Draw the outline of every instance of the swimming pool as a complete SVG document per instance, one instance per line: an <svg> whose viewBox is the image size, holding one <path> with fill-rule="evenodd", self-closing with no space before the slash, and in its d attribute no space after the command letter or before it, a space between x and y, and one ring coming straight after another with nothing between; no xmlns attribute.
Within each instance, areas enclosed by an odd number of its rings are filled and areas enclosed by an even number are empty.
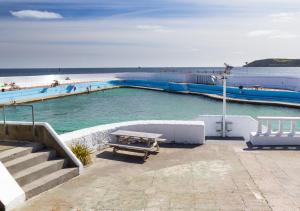
<svg viewBox="0 0 300 211"><path fill-rule="evenodd" d="M200 115L217 115L222 113L222 102L217 100L195 95L176 94L164 92L130 88L113 89L75 96L71 96L33 103L35 109L36 121L49 122L56 131L60 134L88 127L104 124L134 120L159 120L163 119L168 120L188 120L195 119ZM228 103L228 114L237 115L249 115L253 117L260 116L300 116L300 109L287 108L285 107ZM7 109L7 120L27 121L31 121L31 116L30 109L14 107Z"/></svg>

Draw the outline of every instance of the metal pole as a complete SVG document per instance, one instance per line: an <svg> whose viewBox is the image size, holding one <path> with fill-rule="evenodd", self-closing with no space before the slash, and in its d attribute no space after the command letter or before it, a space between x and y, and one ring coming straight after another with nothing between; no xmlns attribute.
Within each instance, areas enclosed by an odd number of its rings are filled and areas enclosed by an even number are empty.
<svg viewBox="0 0 300 211"><path fill-rule="evenodd" d="M3 121L4 125L3 126L4 130L4 134L7 135L6 124L6 116L5 109L5 105L3 105Z"/></svg>
<svg viewBox="0 0 300 211"><path fill-rule="evenodd" d="M224 73L223 76L223 109L222 124L222 137L226 137L226 88L227 90L226 85L226 73Z"/></svg>

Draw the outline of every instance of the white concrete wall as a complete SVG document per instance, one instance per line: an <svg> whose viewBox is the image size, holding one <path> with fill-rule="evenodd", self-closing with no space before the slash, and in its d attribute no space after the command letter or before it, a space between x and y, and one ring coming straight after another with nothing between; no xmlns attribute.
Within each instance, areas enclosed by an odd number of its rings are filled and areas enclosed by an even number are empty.
<svg viewBox="0 0 300 211"><path fill-rule="evenodd" d="M4 205L6 210L10 210L17 206L23 202L25 201L26 197L25 198L25 193L12 176L8 171L4 165L0 161L0 200L3 205Z"/></svg>
<svg viewBox="0 0 300 211"><path fill-rule="evenodd" d="M232 131L228 132L227 135L229 137L243 137L247 142L250 138L250 133L257 130L258 123L256 120L249 116L239 116L227 115L226 117L226 121L231 122L232 122ZM215 122L221 122L222 120L222 116L220 115L202 115L197 118L197 120L203 121L205 125L205 132L206 136L220 136L220 134L217 130L217 123Z"/></svg>
<svg viewBox="0 0 300 211"><path fill-rule="evenodd" d="M93 149L97 149L103 147L106 143L111 141L115 141L115 137L110 135L110 133L120 129L144 132L160 133L164 135L161 137L167 139L167 141L171 142L189 144L205 144L205 127L203 122L199 121L178 121L150 120L147 121L134 121L103 125L98 126L84 129L60 135L60 137L66 144L70 145L73 143L82 143L87 145Z"/></svg>

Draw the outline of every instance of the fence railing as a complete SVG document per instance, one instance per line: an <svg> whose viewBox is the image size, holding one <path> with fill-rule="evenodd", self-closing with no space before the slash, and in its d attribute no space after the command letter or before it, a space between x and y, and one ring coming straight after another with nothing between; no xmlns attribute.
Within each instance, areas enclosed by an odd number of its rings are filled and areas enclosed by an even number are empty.
<svg viewBox="0 0 300 211"><path fill-rule="evenodd" d="M35 135L35 122L34 107L33 105L23 104L24 105L20 104L22 105L3 105L3 117L4 131L6 135L8 134L7 127L6 128L7 121L6 108L9 107L30 107L31 109L32 125L32 129L34 137Z"/></svg>
<svg viewBox="0 0 300 211"><path fill-rule="evenodd" d="M258 123L257 135L266 135L264 136L273 135L281 136L282 135L295 136L296 134L300 134L300 131L297 132L297 128L296 126L298 121L300 124L300 117L257 117ZM278 128L275 130L273 130L275 124L278 124ZM285 128L286 125L289 125L288 129ZM266 123L266 125L263 124Z"/></svg>

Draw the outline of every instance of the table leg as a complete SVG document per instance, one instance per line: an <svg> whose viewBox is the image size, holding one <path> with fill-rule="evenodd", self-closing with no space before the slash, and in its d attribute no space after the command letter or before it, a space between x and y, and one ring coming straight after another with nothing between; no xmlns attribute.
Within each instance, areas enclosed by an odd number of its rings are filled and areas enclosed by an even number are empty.
<svg viewBox="0 0 300 211"><path fill-rule="evenodd" d="M118 143L120 142L120 136L116 135L117 144Z"/></svg>
<svg viewBox="0 0 300 211"><path fill-rule="evenodd" d="M148 152L145 152L143 160L145 161L148 157Z"/></svg>
<svg viewBox="0 0 300 211"><path fill-rule="evenodd" d="M154 143L156 144L156 151L159 152L159 148L160 150L158 142Z"/></svg>

